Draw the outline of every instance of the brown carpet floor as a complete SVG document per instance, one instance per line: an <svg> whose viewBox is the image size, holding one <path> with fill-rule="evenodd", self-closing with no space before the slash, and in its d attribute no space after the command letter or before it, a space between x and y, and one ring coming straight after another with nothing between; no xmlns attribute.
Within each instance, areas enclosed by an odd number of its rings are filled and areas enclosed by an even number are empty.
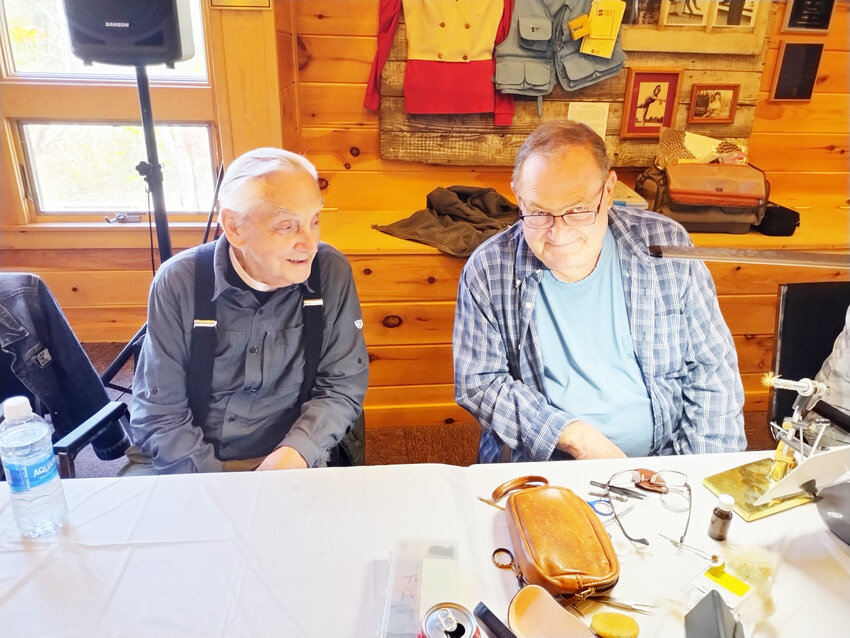
<svg viewBox="0 0 850 638"><path fill-rule="evenodd" d="M367 427L366 460L369 465L416 463L442 463L465 466L476 462L479 431L479 427L476 423L431 424L414 427L407 426L372 428ZM766 412L749 412L744 414L749 444L747 449L772 449L775 445L769 433ZM101 372L107 368L123 347L123 343L85 343L84 346L96 369ZM129 386L132 378L132 360L113 379L118 385ZM113 399L128 399L119 392L110 390Z"/></svg>

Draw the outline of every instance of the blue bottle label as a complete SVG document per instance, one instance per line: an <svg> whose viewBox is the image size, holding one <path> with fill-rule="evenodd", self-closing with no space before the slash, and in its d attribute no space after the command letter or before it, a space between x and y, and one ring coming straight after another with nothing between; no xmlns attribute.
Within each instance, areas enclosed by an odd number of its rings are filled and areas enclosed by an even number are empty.
<svg viewBox="0 0 850 638"><path fill-rule="evenodd" d="M12 492L22 492L42 485L48 482L54 477L58 475L58 472L54 455L50 453L37 462L27 465L22 465L10 464L5 466L9 486Z"/></svg>

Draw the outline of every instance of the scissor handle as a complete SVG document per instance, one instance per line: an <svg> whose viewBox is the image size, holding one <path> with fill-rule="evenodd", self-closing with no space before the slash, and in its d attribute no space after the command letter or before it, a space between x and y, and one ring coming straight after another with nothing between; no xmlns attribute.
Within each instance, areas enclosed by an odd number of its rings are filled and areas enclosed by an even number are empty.
<svg viewBox="0 0 850 638"><path fill-rule="evenodd" d="M586 501L591 508L600 516L609 516L613 514L613 507L609 499L601 498L590 501Z"/></svg>

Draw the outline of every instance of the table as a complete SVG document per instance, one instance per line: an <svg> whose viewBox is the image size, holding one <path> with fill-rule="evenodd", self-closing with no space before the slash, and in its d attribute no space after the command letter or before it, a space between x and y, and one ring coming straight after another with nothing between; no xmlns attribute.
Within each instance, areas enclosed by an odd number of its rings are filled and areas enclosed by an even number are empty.
<svg viewBox="0 0 850 638"><path fill-rule="evenodd" d="M735 516L725 548L705 534L715 498L701 483L701 477L766 456L763 451L737 454L475 466L407 465L249 473L66 480L64 484L71 514L57 538L35 541L22 539L14 524L5 483L0 484L0 628L37 636L217 636L360 637L377 635L384 609L388 556L402 539L446 539L456 544L459 581L455 600L471 609L482 600L503 620L516 586L511 572L496 569L489 560L493 548L510 545L503 513L477 500L505 480L525 474L541 474L584 495L591 479L605 480L617 470L641 467L686 471L693 489L693 514L686 542L708 551L747 557L766 564L774 579L770 592L775 610L746 636L840 635L850 623L850 548L829 533L811 504L748 524ZM608 526L622 563L621 578L613 594L661 605L661 611L653 616L635 614L643 636L683 636L683 585L706 565L702 559L653 536L649 551L637 552L615 526Z"/></svg>

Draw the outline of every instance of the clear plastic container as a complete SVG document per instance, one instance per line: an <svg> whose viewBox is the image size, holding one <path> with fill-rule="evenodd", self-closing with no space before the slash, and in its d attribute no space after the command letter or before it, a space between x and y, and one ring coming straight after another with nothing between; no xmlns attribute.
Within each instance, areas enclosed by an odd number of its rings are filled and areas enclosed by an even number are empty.
<svg viewBox="0 0 850 638"><path fill-rule="evenodd" d="M33 413L27 397L12 397L3 403L5 421L0 426L0 454L9 488L11 506L18 527L25 536L36 537L55 532L62 524L67 514L67 506L52 447L52 427L43 419Z"/></svg>

